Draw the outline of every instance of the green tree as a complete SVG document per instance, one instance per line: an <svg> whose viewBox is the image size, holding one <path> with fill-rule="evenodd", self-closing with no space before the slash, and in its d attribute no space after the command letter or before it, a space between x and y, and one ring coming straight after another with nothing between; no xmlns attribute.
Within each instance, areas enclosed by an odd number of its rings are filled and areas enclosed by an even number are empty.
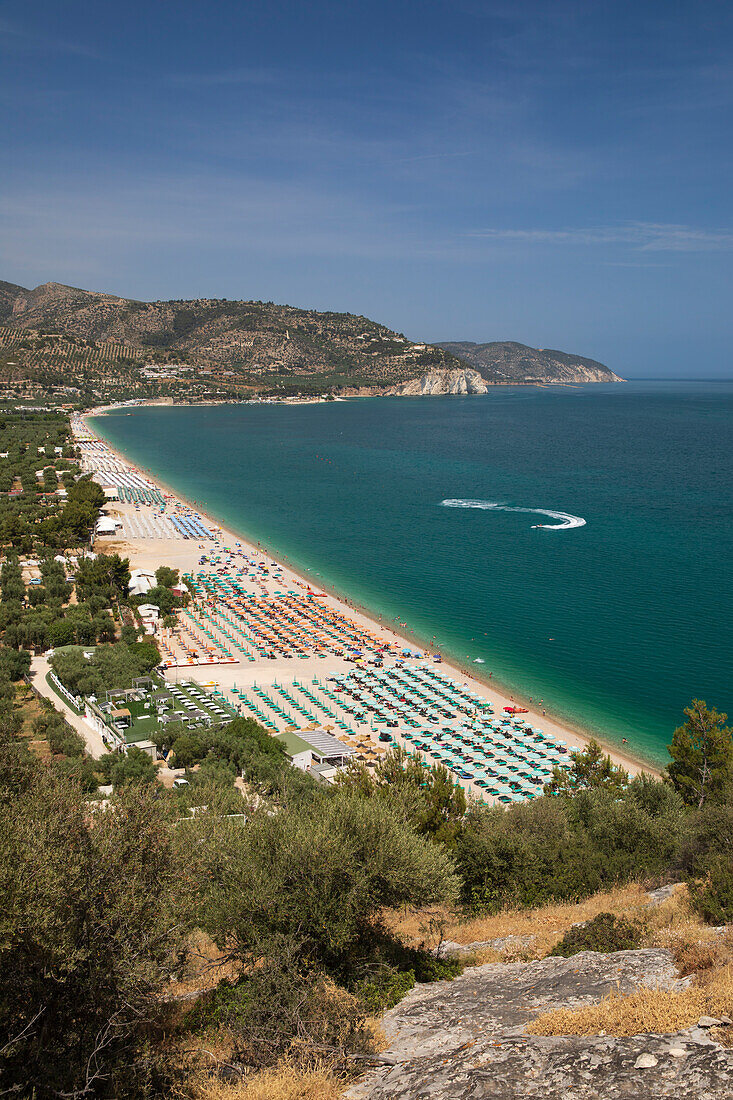
<svg viewBox="0 0 733 1100"><path fill-rule="evenodd" d="M56 470L51 465L44 468L43 474L44 488L46 493L50 493L55 492L58 487L58 476Z"/></svg>
<svg viewBox="0 0 733 1100"><path fill-rule="evenodd" d="M730 792L733 781L733 730L725 726L727 715L708 708L705 701L695 699L684 712L688 720L676 730L668 750L672 759L666 770L669 779L687 805L701 808L709 801L723 798Z"/></svg>
<svg viewBox="0 0 733 1100"><path fill-rule="evenodd" d="M0 677L8 679L12 681L19 681L29 672L31 660L31 655L28 651L11 649L0 646Z"/></svg>
<svg viewBox="0 0 733 1100"><path fill-rule="evenodd" d="M159 664L161 660L160 652L155 642L151 640L130 643L127 648L132 657L137 661L142 672L149 672Z"/></svg>
<svg viewBox="0 0 733 1100"><path fill-rule="evenodd" d="M179 578L179 571L175 569L165 566L160 566L155 573L156 582L158 586L166 588L171 588L178 584Z"/></svg>
<svg viewBox="0 0 733 1100"><path fill-rule="evenodd" d="M157 770L150 756L143 750L133 745L128 747L126 753L109 753L99 759L98 763L100 770L115 788L121 788L136 784L151 784L156 780Z"/></svg>
<svg viewBox="0 0 733 1100"><path fill-rule="evenodd" d="M689 884L692 904L705 919L717 924L730 923L733 919L733 801L723 802L711 799L707 802L702 810L688 814L688 820L678 865Z"/></svg>
<svg viewBox="0 0 733 1100"><path fill-rule="evenodd" d="M384 907L429 904L453 899L457 885L451 861L441 848L416 834L392 809L375 800L338 792L329 797L284 807L273 815L267 806L255 812L247 823L203 815L177 829L192 880L205 888L199 899L199 920L222 948L246 970L261 955L264 945L275 936L297 939L300 957L338 969L363 941L370 939Z"/></svg>
<svg viewBox="0 0 733 1100"><path fill-rule="evenodd" d="M159 802L144 788L131 789L115 799L111 812L91 814L78 785L43 767L36 769L22 791L0 801L0 889L4 901L0 915L0 1028L4 1046L0 1055L3 1088L8 1094L49 1100L53 1097L140 1097L132 1082L147 1056L148 1029L163 985L176 970L185 918L181 906L174 912L173 899L182 875L173 858L170 833Z"/></svg>
<svg viewBox="0 0 733 1100"><path fill-rule="evenodd" d="M86 559L81 562L77 571L76 585L78 598L86 599L96 594L102 594L112 603L127 597L130 578L129 560L120 558L118 554L112 555L100 555L95 559Z"/></svg>
<svg viewBox="0 0 733 1100"><path fill-rule="evenodd" d="M362 764L356 763L342 773L338 780L338 786L358 792L364 797L376 797L390 805L409 821L421 835L429 835L445 843L452 843L461 825L466 809L466 799L463 789L455 784L448 770L442 765L426 766L420 753L410 756L402 746L395 745L389 753L379 761L372 773Z"/></svg>
<svg viewBox="0 0 733 1100"><path fill-rule="evenodd" d="M61 713L57 711L49 704L44 704L40 716L33 721L33 731L36 738L47 740L52 753L69 757L80 757L84 755L85 743L80 734L69 724Z"/></svg>
<svg viewBox="0 0 733 1100"><path fill-rule="evenodd" d="M582 790L593 790L602 789L620 792L626 787L629 781L628 773L620 766L614 765L609 755L604 753L602 748L595 739L591 739L585 749L571 753L572 765L569 769L558 767L553 768L552 777L544 787L545 793L567 795Z"/></svg>
<svg viewBox="0 0 733 1100"><path fill-rule="evenodd" d="M65 619L58 619L52 625L49 632L49 639L53 647L62 647L74 644L76 640L73 622Z"/></svg>
<svg viewBox="0 0 733 1100"><path fill-rule="evenodd" d="M95 615L92 621L96 640L101 643L110 643L115 641L115 624L110 614L104 610Z"/></svg>

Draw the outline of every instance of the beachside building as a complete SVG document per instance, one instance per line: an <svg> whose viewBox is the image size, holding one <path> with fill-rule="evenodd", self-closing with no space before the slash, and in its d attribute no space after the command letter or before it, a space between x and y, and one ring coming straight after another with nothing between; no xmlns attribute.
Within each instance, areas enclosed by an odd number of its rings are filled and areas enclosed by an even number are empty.
<svg viewBox="0 0 733 1100"><path fill-rule="evenodd" d="M338 739L324 729L307 729L296 732L288 731L275 735L283 744L285 750L293 765L301 770L310 772L315 778L331 783L338 769L345 766L356 750Z"/></svg>
<svg viewBox="0 0 733 1100"><path fill-rule="evenodd" d="M111 517L105 517L98 518L95 529L97 536L105 536L114 535L118 528L122 526L121 520L120 522Z"/></svg>
<svg viewBox="0 0 733 1100"><path fill-rule="evenodd" d="M149 604L139 605L137 610L143 625L146 634L151 635L155 634L156 624L160 615L160 609L157 605Z"/></svg>
<svg viewBox="0 0 733 1100"><path fill-rule="evenodd" d="M139 569L131 570L131 576L129 584L129 589L130 595L145 595L156 586L156 581L155 574L150 571Z"/></svg>

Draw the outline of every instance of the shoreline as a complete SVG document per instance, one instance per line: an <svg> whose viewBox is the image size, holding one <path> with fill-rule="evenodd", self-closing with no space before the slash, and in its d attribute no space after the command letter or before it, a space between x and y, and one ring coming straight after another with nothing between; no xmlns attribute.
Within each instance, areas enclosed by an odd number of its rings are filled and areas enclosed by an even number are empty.
<svg viewBox="0 0 733 1100"><path fill-rule="evenodd" d="M402 643L441 655L441 668L456 679L466 682L483 696L492 699L500 710L505 706L517 705L527 709L527 721L548 729L561 739L582 749L592 740L596 740L616 764L620 764L633 776L643 771L658 777L660 773L659 765L627 749L621 749L603 737L530 701L519 689L494 678L491 674L485 679L478 670L465 668L451 656L445 656L440 647L429 644L418 634L407 628L384 622L382 618L300 566L294 565L284 553L255 539L243 530L237 531L228 527L203 505L192 500L161 479L155 471L140 465L101 435L108 449L120 460L200 515L204 522L218 529L223 544L241 542L253 552L265 555L301 581L328 594L341 610L361 619L363 624L373 631L385 633ZM103 416L112 411L158 404L153 402L141 402L133 407L122 404L101 406L78 415L89 435L100 435L87 424L87 418Z"/></svg>

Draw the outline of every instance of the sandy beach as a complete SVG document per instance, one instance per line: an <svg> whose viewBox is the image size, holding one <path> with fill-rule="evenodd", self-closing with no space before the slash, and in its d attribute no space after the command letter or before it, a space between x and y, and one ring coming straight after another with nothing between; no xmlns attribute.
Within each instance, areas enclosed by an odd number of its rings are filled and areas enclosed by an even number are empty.
<svg viewBox="0 0 733 1100"><path fill-rule="evenodd" d="M139 468L89 426L85 415L74 422L77 438L100 440L109 453L131 470L170 496L172 501L193 511L214 531L219 546L233 548L250 558L277 564L283 581L265 580L267 591L286 586L310 587L324 593L323 602L388 643L430 654L435 650L429 649L407 631L374 618L339 594L327 591L321 582L300 572L262 546L247 539L245 533L223 529L216 519L208 514L200 502L187 501L148 470ZM329 654L327 658L312 657L269 660L231 664L170 669L166 674L169 679L192 678L204 683L215 680L226 693L234 685L264 684L354 671L354 664ZM528 725L540 727L547 736L573 747L583 748L590 738L587 733L553 717L541 702L525 699L519 693L493 681L489 675L485 681L444 657L437 667L440 672L492 704L497 713L511 706L527 708L523 717ZM99 538L95 549L105 552L118 552L130 559L131 568L153 571L161 565L167 565L184 573L194 574L200 569L199 561L204 551L196 540L181 538L134 538L117 535ZM613 746L605 745L611 758L634 775L642 771L657 774L653 766ZM105 506L105 513L123 519L136 513L136 506L130 502L114 501ZM94 410L86 416L98 416L108 411L109 406Z"/></svg>

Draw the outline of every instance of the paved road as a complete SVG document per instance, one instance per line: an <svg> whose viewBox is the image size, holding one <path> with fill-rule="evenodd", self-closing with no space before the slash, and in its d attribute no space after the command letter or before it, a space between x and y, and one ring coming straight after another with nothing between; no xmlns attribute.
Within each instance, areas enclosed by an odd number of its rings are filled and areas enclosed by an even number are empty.
<svg viewBox="0 0 733 1100"><path fill-rule="evenodd" d="M108 751L101 737L86 721L71 710L59 695L54 692L46 680L46 675L51 670L48 662L44 656L37 656L32 659L29 677L37 690L52 703L57 710L61 711L68 722L84 739L87 751L93 758L98 758Z"/></svg>

